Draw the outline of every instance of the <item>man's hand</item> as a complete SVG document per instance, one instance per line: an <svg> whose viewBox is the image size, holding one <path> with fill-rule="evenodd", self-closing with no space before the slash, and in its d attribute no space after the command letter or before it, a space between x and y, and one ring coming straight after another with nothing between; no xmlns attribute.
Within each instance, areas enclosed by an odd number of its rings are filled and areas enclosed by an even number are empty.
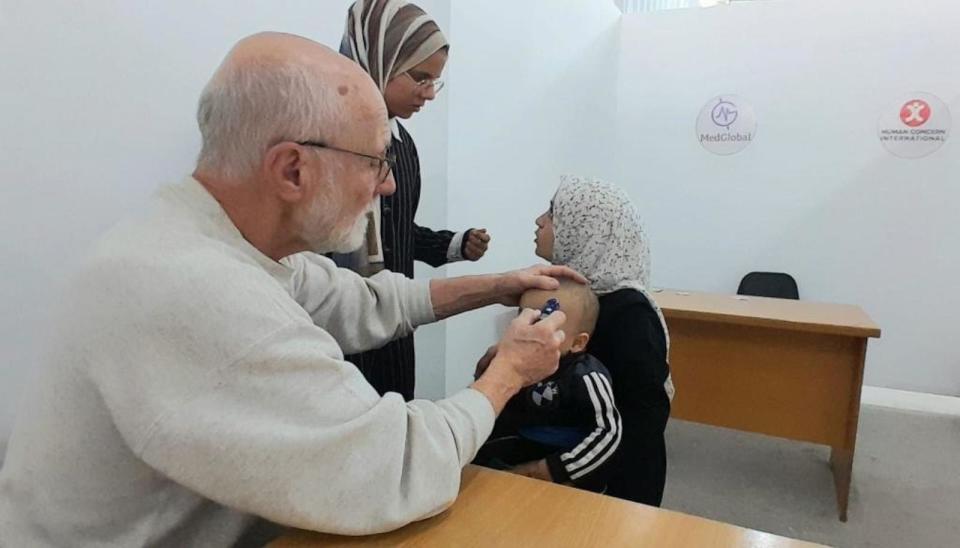
<svg viewBox="0 0 960 548"><path fill-rule="evenodd" d="M541 459L541 460L524 463L518 465L508 470L508 471L512 473L546 481L553 481L545 459Z"/></svg>
<svg viewBox="0 0 960 548"><path fill-rule="evenodd" d="M519 379L521 388L533 384L554 373L557 368L560 355L560 347L566 335L560 328L567 318L562 311L556 311L542 321L538 321L541 312L533 309L524 309L517 318L512 321L498 345L496 354L491 361L488 371L499 370L511 373Z"/></svg>
<svg viewBox="0 0 960 548"><path fill-rule="evenodd" d="M464 249L464 258L470 261L476 261L484 256L489 246L490 237L485 229L470 229L465 237L466 241Z"/></svg>
<svg viewBox="0 0 960 548"><path fill-rule="evenodd" d="M526 309L512 322L497 347L495 354L481 376L471 387L486 395L497 414L501 412L509 399L525 386L535 383L552 374L557 370L560 354L560 346L566 336L560 328L566 317L562 311L555 312L542 321L538 321L539 311L532 309Z"/></svg>
<svg viewBox="0 0 960 548"><path fill-rule="evenodd" d="M430 281L430 296L435 316L439 320L467 311L498 303L515 307L523 293L530 289L552 290L559 287L559 281L555 278L567 278L580 283L588 283L585 278L568 267L561 266L539 265L525 269L501 274L462 277L442 279L434 279Z"/></svg>
<svg viewBox="0 0 960 548"><path fill-rule="evenodd" d="M587 279L580 274L566 266L552 265L537 265L524 269L510 272L500 275L498 282L499 303L508 306L515 306L519 304L519 300L523 293L530 289L554 290L559 287L558 278L567 278L582 284L588 283Z"/></svg>

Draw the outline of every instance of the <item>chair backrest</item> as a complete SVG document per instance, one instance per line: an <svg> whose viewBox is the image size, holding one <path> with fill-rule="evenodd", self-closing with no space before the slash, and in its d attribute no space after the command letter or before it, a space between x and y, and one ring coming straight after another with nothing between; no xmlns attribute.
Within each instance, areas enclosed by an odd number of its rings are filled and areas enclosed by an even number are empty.
<svg viewBox="0 0 960 548"><path fill-rule="evenodd" d="M799 294L797 282L791 275L785 273L765 272L752 272L743 277L736 294L791 299L799 299Z"/></svg>

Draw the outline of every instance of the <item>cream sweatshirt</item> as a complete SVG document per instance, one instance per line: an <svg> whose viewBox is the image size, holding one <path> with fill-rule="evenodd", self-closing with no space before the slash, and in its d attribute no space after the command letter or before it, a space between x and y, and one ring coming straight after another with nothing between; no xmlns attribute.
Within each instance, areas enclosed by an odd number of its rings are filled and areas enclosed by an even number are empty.
<svg viewBox="0 0 960 548"><path fill-rule="evenodd" d="M196 180L160 188L145 216L117 226L103 237L62 298L45 370L21 410L0 475L0 546L230 546L258 516L281 524L332 533L365 534L386 531L441 512L457 497L461 471L493 429L494 410L483 394L468 388L438 402L418 400L407 403L396 393L380 397L343 354L375 348L434 319L428 285L385 271L367 280L337 267L325 257L304 253L273 262L245 240L215 199Z"/></svg>

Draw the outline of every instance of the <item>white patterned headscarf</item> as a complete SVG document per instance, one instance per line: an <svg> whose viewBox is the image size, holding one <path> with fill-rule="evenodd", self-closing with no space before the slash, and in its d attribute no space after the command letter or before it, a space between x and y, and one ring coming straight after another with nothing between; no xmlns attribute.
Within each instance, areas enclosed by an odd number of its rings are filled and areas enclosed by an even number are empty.
<svg viewBox="0 0 960 548"><path fill-rule="evenodd" d="M667 325L661 310L648 291L651 267L650 249L639 211L623 190L613 185L594 178L565 175L561 177L561 183L552 201L551 207L554 230L553 263L567 266L583 274L591 282L591 287L596 294L603 295L627 288L636 290L644 295L659 317L666 339L666 347L669 355L670 340ZM674 392L672 381L669 376L665 387L671 400Z"/></svg>

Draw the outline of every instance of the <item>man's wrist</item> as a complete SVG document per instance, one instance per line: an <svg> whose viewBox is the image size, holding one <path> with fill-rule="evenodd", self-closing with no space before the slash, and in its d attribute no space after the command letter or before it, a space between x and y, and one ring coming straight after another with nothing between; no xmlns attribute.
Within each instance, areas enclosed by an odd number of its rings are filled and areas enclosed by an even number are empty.
<svg viewBox="0 0 960 548"><path fill-rule="evenodd" d="M505 287L500 282L501 275L478 275L462 277L430 280L431 301L433 305L434 313L437 320L444 319L460 313L498 303L505 303L505 298L501 293L505 292Z"/></svg>
<svg viewBox="0 0 960 548"><path fill-rule="evenodd" d="M494 304L502 304L508 292L508 287L504 280L505 275L499 274L488 274L476 276L479 280L479 292L483 307Z"/></svg>
<svg viewBox="0 0 960 548"><path fill-rule="evenodd" d="M497 303L504 304L508 304L510 297L517 297L512 290L510 279L511 274L507 273L505 274L493 275L492 292L492 299Z"/></svg>
<svg viewBox="0 0 960 548"><path fill-rule="evenodd" d="M470 386L485 395L493 406L498 416L508 401L523 388L523 379L508 367L497 363L495 359L481 376Z"/></svg>
<svg viewBox="0 0 960 548"><path fill-rule="evenodd" d="M480 280L480 292L482 296L484 306L494 304L504 304L511 295L510 291L510 287L507 274L487 274L477 276Z"/></svg>

